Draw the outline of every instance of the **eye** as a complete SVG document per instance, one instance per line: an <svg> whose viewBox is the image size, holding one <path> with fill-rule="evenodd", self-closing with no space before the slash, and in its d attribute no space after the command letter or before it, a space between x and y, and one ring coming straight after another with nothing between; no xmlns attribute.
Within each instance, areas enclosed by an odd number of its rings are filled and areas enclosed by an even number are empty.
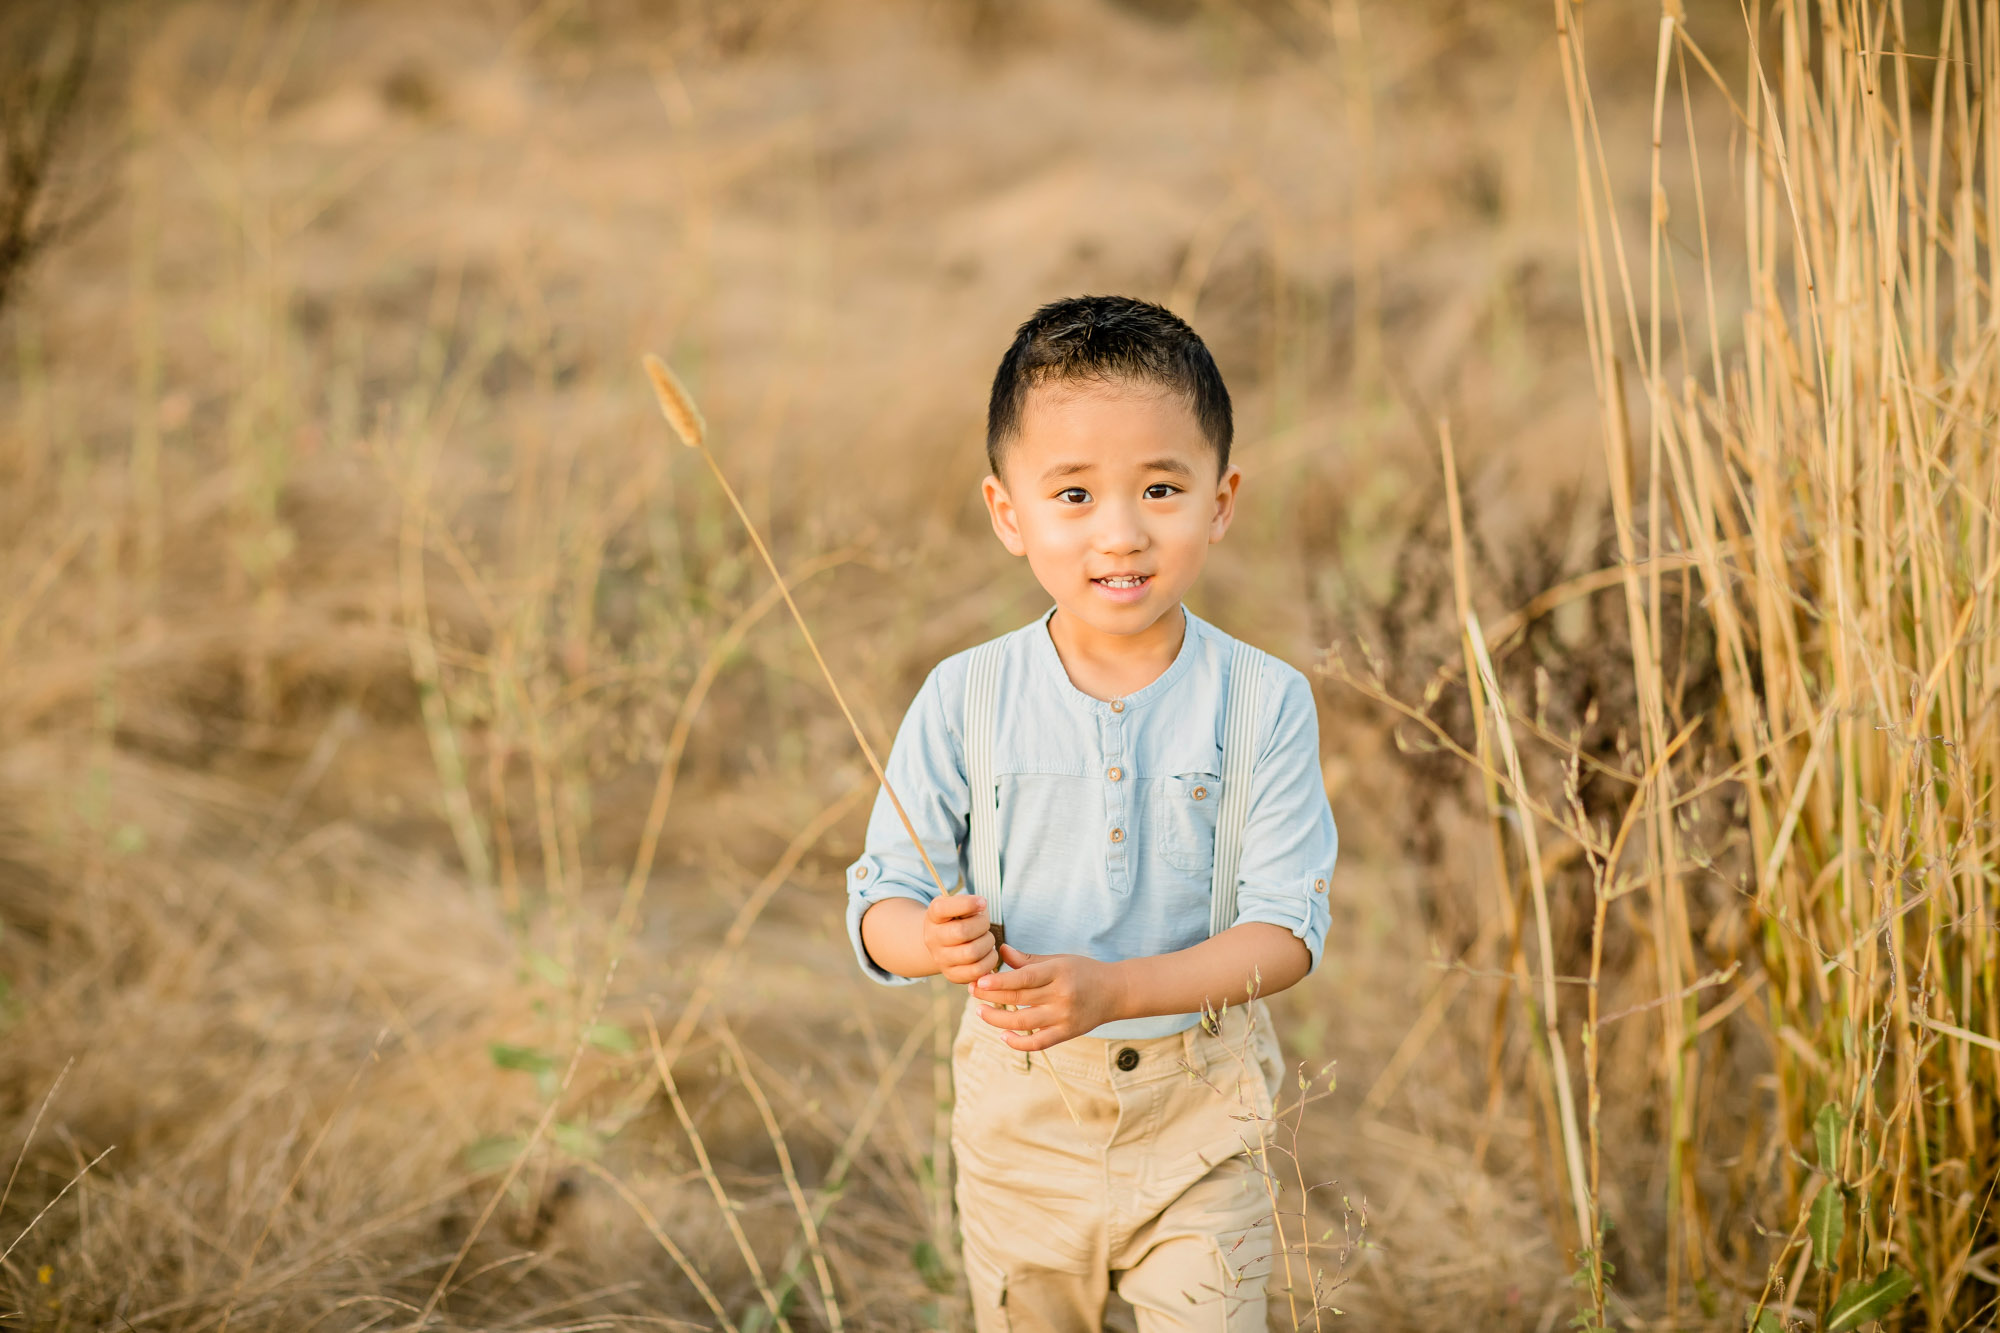
<svg viewBox="0 0 2000 1333"><path fill-rule="evenodd" d="M1143 493L1144 498L1154 500L1162 500L1170 498L1174 495L1180 493L1182 488L1168 483L1155 483L1148 486Z"/></svg>
<svg viewBox="0 0 2000 1333"><path fill-rule="evenodd" d="M1089 502L1091 497L1088 491L1080 487L1071 487L1058 492L1056 498L1064 504L1081 505Z"/></svg>

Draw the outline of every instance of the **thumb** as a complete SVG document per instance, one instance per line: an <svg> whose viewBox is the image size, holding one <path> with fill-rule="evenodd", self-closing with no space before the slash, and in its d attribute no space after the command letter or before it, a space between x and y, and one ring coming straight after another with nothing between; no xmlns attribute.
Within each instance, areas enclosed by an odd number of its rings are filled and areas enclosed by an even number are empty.
<svg viewBox="0 0 2000 1333"><path fill-rule="evenodd" d="M1024 952L1011 945L1003 943L1000 947L1001 960L1010 967L1017 969L1027 966L1034 960L1035 956Z"/></svg>

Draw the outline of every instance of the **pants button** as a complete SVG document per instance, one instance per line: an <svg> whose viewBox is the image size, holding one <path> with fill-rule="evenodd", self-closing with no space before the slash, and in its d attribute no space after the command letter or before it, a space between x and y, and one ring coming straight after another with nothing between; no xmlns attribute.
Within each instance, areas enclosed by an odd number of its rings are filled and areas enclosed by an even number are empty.
<svg viewBox="0 0 2000 1333"><path fill-rule="evenodd" d="M1140 1060L1139 1053L1133 1048L1127 1047L1120 1049L1115 1058L1116 1066L1122 1071L1128 1072L1136 1068Z"/></svg>

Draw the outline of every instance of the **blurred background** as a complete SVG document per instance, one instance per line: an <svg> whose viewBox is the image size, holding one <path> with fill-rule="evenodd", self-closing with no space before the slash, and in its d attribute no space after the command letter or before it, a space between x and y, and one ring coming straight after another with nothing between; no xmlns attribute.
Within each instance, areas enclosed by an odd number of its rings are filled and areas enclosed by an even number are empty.
<svg viewBox="0 0 2000 1333"><path fill-rule="evenodd" d="M1057 295L1114 291L1169 303L1209 340L1236 398L1244 508L1193 609L1315 675L1341 858L1325 965L1278 1004L1290 1054L1314 1084L1278 1157L1300 1252L1278 1325L1556 1329L1593 1306L1619 1327L1741 1326L1794 1220L1803 1118L1769 1106L1771 1045L1710 1024L1703 1172L1668 1154L1654 1013L1616 1027L1590 1187L1606 1238L1580 1236L1522 944L1526 862L1459 746L1489 745L1465 678L1463 610L1512 627L1497 670L1524 717L1604 770L1569 768L1579 816L1619 818L1643 730L1606 468L1604 385L1580 262L1579 123L1606 220L1665 227L1687 293L1711 239L1649 207L1662 11L1645 5L1268 0L804 0L83 4L8 5L4 47L8 179L0 228L0 848L0 1317L6 1327L179 1329L965 1327L941 1141L949 988L875 989L858 974L842 932L842 868L858 847L874 786L765 574L696 455L672 442L637 366L648 349L673 363L878 746L934 661L1036 615L1042 593L991 537L978 499L985 388L1016 323ZM1746 24L1733 4L1686 20L1722 82L1676 48L1660 199L1686 195L1701 151L1716 242L1742 232ZM1722 697L1714 644L1686 582L1667 588L1653 646L1689 718ZM1591 968L1592 859L1544 831L1563 984ZM1730 250L1659 380L1678 384L1761 294ZM1600 951L1604 1011L1663 1002L1643 919ZM1726 886L1696 910L1688 982L1752 937ZM1616 1261L1610 1298L1572 1281L1579 1248ZM1558 45L1560 15L1588 18L1588 47Z"/></svg>

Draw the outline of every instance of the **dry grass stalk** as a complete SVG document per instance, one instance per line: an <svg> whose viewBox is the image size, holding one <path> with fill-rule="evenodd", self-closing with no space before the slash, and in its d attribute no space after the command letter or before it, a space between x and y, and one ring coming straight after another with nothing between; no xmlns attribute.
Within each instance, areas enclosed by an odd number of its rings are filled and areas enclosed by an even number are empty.
<svg viewBox="0 0 2000 1333"><path fill-rule="evenodd" d="M751 891L700 972L697 982L666 1038L662 1059L672 1068L706 1012L722 979L731 967L756 922L777 891L792 874L807 851L857 805L865 795L865 789L855 789L834 800L818 814L793 838L772 868Z"/></svg>
<svg viewBox="0 0 2000 1333"><path fill-rule="evenodd" d="M70 1177L49 1201L31 1217L29 1221L0 1254L0 1263L4 1263L41 1221L69 1192L79 1182L107 1156L115 1150L115 1145L103 1149L87 1162L82 1164L74 1175Z"/></svg>
<svg viewBox="0 0 2000 1333"><path fill-rule="evenodd" d="M258 1233L245 1255L237 1282L224 1309L217 1333L226 1333L245 1286L254 1270L256 1261L271 1233L281 1209L291 1198L322 1147L337 1118L365 1074L378 1058L385 1029L358 1065L283 1188L273 1199Z"/></svg>
<svg viewBox="0 0 2000 1333"><path fill-rule="evenodd" d="M708 446L705 423L691 396L661 359L649 353L642 359L662 412L684 444L699 451L781 593L795 623L866 760L941 895L955 892L954 886L948 886L937 869L838 684L759 531ZM1073 1122L1082 1123L1062 1077L1050 1061L1040 1063L1052 1079Z"/></svg>
<svg viewBox="0 0 2000 1333"><path fill-rule="evenodd" d="M940 894L952 893L930 858L871 745L833 675L766 544L706 442L706 426L697 408L681 383L658 357L648 353L643 360L663 414L684 444L700 452L781 593L787 607L875 777L888 797Z"/></svg>
<svg viewBox="0 0 2000 1333"><path fill-rule="evenodd" d="M939 1017L935 1009L928 1021L914 1025L896 1052L884 1062L858 1115L831 1159L809 1208L813 1229L822 1224L847 1181L848 1174L921 1045L937 1031ZM800 1233L780 1264L776 1293L781 1306L797 1284L811 1245L810 1234L802 1224ZM745 1321L745 1333L758 1333L754 1319Z"/></svg>
<svg viewBox="0 0 2000 1333"><path fill-rule="evenodd" d="M1345 1313L1331 1303L1333 1296L1353 1278L1348 1268L1367 1231L1366 1204L1358 1212L1342 1197L1341 1243L1333 1249L1334 1274L1315 1267L1314 1194L1337 1185L1336 1181L1308 1182L1304 1150L1307 1108L1333 1096L1335 1061L1308 1075L1302 1062L1295 1068L1296 1098L1288 1104L1276 1099L1267 1114L1240 1096L1245 1081L1263 1081L1264 1073L1254 1051L1255 1025L1246 1024L1240 1041L1226 1049L1236 1071L1233 1088L1222 1087L1205 1072L1183 1061L1180 1067L1187 1076L1238 1108L1231 1117L1258 1128L1254 1140L1245 1138L1245 1157L1264 1185L1278 1267L1263 1275L1267 1283L1282 1276L1288 1323L1295 1330L1324 1327L1324 1316ZM1250 1275L1237 1270L1233 1286L1205 1286L1228 1312L1245 1299L1234 1291ZM1217 1034L1230 1007L1226 1002L1220 1010L1203 1008L1202 1029ZM1302 1315L1299 1305L1299 1274L1293 1263L1295 1254L1303 1271L1309 1304ZM1273 1153L1290 1163L1289 1180L1282 1180ZM1227 1269L1239 1270L1233 1253L1222 1252ZM1298 1234L1295 1240L1288 1229L1288 1219L1297 1218ZM1322 1251L1334 1228L1321 1232ZM1287 1206L1295 1196L1296 1209Z"/></svg>
<svg viewBox="0 0 2000 1333"><path fill-rule="evenodd" d="M4 1186L0 1186L0 1206L11 1196L22 1165L38 1131L48 1108L75 1064L75 1057L71 1056L66 1061L37 1106Z"/></svg>
<svg viewBox="0 0 2000 1333"><path fill-rule="evenodd" d="M831 1329L838 1333L845 1327L815 1217L800 1185L787 1142L768 1100L750 1067L748 1059L726 1021L717 1020L716 1030L733 1061L739 1080L752 1098L768 1138L778 1159L782 1177L800 1223L803 1239L818 1280L826 1319Z"/></svg>
<svg viewBox="0 0 2000 1333"><path fill-rule="evenodd" d="M734 1322L699 1269L666 1231L655 1214L628 1184L597 1162L584 1160L583 1167L615 1192L637 1215L648 1234L664 1251L714 1315L722 1328L734 1327Z"/></svg>
<svg viewBox="0 0 2000 1333"><path fill-rule="evenodd" d="M575 1034L559 1083L545 1105L530 1134L512 1156L508 1166L446 1268L437 1281L416 1318L420 1328L438 1308L450 1290L453 1281L523 1169L548 1134L576 1076L588 1044L588 1036L601 1018L603 999L608 994L617 963L615 956L599 989L597 1007Z"/></svg>
<svg viewBox="0 0 2000 1333"><path fill-rule="evenodd" d="M1545 1041L1554 1077L1564 1162L1578 1234L1586 1250L1596 1249L1598 1230L1594 1200L1590 1195L1565 1046L1562 1039L1555 978L1557 969L1537 822L1534 813L1524 805L1518 807L1518 824L1534 907L1541 999L1539 1026ZM1468 613L1466 637L1493 714L1493 735L1506 766L1509 792L1522 792L1528 787L1504 699L1476 615ZM1600 1323L1603 1317L1602 1272L1592 1265L1592 1297Z"/></svg>
<svg viewBox="0 0 2000 1333"><path fill-rule="evenodd" d="M727 1229L755 1285L758 1294L775 1325L783 1330L790 1327L738 1217L738 1208L721 1181L703 1139L688 1110L664 1055L656 1025L648 1011L645 1021L655 1071L694 1153L700 1173L708 1186Z"/></svg>

